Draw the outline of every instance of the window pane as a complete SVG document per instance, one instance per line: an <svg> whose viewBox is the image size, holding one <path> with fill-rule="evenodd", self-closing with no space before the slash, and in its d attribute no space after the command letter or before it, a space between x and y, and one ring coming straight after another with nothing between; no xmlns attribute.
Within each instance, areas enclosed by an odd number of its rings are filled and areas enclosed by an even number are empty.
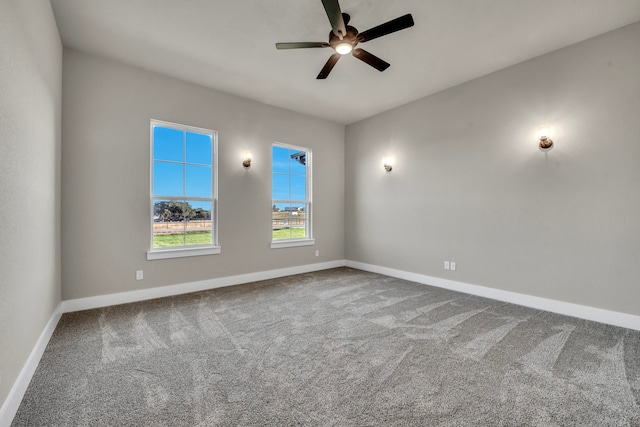
<svg viewBox="0 0 640 427"><path fill-rule="evenodd" d="M289 176L280 174L273 174L272 183L272 199L279 200L290 200L289 181Z"/></svg>
<svg viewBox="0 0 640 427"><path fill-rule="evenodd" d="M290 162L290 174L306 175L306 152L304 151L289 150Z"/></svg>
<svg viewBox="0 0 640 427"><path fill-rule="evenodd" d="M289 173L289 163L290 159L289 154L289 150L281 147L273 146L272 150L272 172L277 173Z"/></svg>
<svg viewBox="0 0 640 427"><path fill-rule="evenodd" d="M186 233L185 239L187 245L212 244L212 202L194 201L186 201L187 210Z"/></svg>
<svg viewBox="0 0 640 427"><path fill-rule="evenodd" d="M197 197L211 197L212 193L212 171L211 167L205 166L198 166L186 165L186 196Z"/></svg>
<svg viewBox="0 0 640 427"><path fill-rule="evenodd" d="M291 238L303 238L307 237L306 228L306 219L302 216L293 216L290 222L291 224Z"/></svg>
<svg viewBox="0 0 640 427"><path fill-rule="evenodd" d="M154 161L153 178L153 196L183 196L183 165L158 161Z"/></svg>
<svg viewBox="0 0 640 427"><path fill-rule="evenodd" d="M306 228L306 214L304 205L294 205L281 203L276 205L276 209L272 212L272 239L276 240L298 238L302 238L307 237Z"/></svg>
<svg viewBox="0 0 640 427"><path fill-rule="evenodd" d="M186 162L191 163L195 163L205 165L211 165L212 159L212 139L210 135L187 132L186 135Z"/></svg>
<svg viewBox="0 0 640 427"><path fill-rule="evenodd" d="M183 217L184 204L183 202L163 200L154 202L153 244L154 248L170 247L175 246L184 246L184 241L185 233Z"/></svg>
<svg viewBox="0 0 640 427"><path fill-rule="evenodd" d="M153 146L154 154L154 160L180 161L184 161L184 133L183 131L156 126L153 128L154 136L154 142Z"/></svg>
<svg viewBox="0 0 640 427"><path fill-rule="evenodd" d="M306 200L306 176L302 176L292 175L290 178L290 195L289 200Z"/></svg>
<svg viewBox="0 0 640 427"><path fill-rule="evenodd" d="M216 213L213 209L216 195L214 181L217 177L215 154L217 141L215 131L200 130L177 124L172 124L151 120L152 131L151 136L152 166L151 188L153 209L152 222L152 250L157 249L198 245L206 245L210 247L217 244L215 229ZM173 251L168 251L169 257Z"/></svg>
<svg viewBox="0 0 640 427"><path fill-rule="evenodd" d="M272 201L272 240L285 240L307 238L311 237L308 232L310 218L307 215L310 196L308 186L309 182L307 177L310 171L308 154L310 150L300 147L284 147L273 144L272 149Z"/></svg>
<svg viewBox="0 0 640 427"><path fill-rule="evenodd" d="M272 240L285 239L290 239L291 237L290 218L291 220L290 205L283 203L277 203L276 207L272 213Z"/></svg>

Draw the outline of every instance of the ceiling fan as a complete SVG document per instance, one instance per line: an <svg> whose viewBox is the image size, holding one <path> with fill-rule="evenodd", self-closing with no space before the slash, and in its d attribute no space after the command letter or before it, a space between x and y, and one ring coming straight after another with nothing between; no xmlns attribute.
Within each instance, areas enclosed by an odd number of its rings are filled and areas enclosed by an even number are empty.
<svg viewBox="0 0 640 427"><path fill-rule="evenodd" d="M331 71L342 55L350 54L382 72L388 68L390 64L363 49L355 47L359 44L414 26L414 22L411 14L407 14L362 32L349 25L350 15L341 11L338 0L321 0L332 27L328 42L294 42L276 43L276 49L321 48L331 47L336 51L328 60L318 75L316 79L326 79Z"/></svg>

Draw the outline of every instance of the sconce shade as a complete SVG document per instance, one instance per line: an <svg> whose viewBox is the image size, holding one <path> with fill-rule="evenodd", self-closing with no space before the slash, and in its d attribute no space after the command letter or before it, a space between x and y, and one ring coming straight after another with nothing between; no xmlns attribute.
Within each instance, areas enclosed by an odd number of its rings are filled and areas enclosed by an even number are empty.
<svg viewBox="0 0 640 427"><path fill-rule="evenodd" d="M550 137L549 138L550 133L548 128L541 128L538 133L539 137L539 147L541 151L549 151L553 146L553 142Z"/></svg>
<svg viewBox="0 0 640 427"><path fill-rule="evenodd" d="M392 163L391 159L387 158L386 158L384 159L383 160L383 166L386 171L389 172L393 169Z"/></svg>
<svg viewBox="0 0 640 427"><path fill-rule="evenodd" d="M553 146L553 141L549 138L547 134L543 135L541 134L539 138L539 148L543 151L549 151Z"/></svg>
<svg viewBox="0 0 640 427"><path fill-rule="evenodd" d="M245 168L249 168L251 165L252 157L251 153L248 152L245 154L245 158L242 163Z"/></svg>
<svg viewBox="0 0 640 427"><path fill-rule="evenodd" d="M550 150L553 146L553 142L550 138L546 137L548 138L541 138L540 141L540 149L544 151L546 151Z"/></svg>

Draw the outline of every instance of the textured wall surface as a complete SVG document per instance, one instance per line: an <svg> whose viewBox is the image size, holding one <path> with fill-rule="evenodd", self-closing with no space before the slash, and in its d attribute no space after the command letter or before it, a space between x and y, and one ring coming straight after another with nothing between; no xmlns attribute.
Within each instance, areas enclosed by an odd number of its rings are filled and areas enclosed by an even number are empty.
<svg viewBox="0 0 640 427"><path fill-rule="evenodd" d="M62 160L63 212L62 224L64 299L87 297L336 260L344 259L344 126L331 123L119 64L65 49L63 85L63 156ZM149 196L149 119L155 119L218 130L219 200L219 242L222 254L178 259L146 261L150 238ZM279 249L271 249L271 145L274 141L308 147L313 150L313 227L316 246ZM242 167L242 156L247 151L253 152L253 163L248 171ZM139 269L144 270L144 281L136 281L134 272Z"/></svg>
<svg viewBox="0 0 640 427"><path fill-rule="evenodd" d="M351 260L515 292L639 315L640 239L640 119L640 22L506 69L346 127L346 257ZM543 125L551 127L555 146L548 154L538 150L535 132ZM394 157L394 169L389 175L382 169L382 157ZM457 272L443 270L443 260L457 261Z"/></svg>
<svg viewBox="0 0 640 427"><path fill-rule="evenodd" d="M62 47L49 1L9 1L1 0L0 6L0 242L0 406L2 405L41 333L60 300L60 140Z"/></svg>

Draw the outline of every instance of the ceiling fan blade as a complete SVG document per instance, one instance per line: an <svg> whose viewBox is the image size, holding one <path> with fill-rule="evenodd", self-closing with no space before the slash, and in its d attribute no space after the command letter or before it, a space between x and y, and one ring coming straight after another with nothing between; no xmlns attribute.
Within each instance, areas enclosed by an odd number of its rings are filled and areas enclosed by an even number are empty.
<svg viewBox="0 0 640 427"><path fill-rule="evenodd" d="M346 28L338 0L322 0L322 2L329 20L331 24L334 34L342 39L343 36L346 35Z"/></svg>
<svg viewBox="0 0 640 427"><path fill-rule="evenodd" d="M337 53L334 53L328 60L320 72L317 77L317 79L326 79L333 68L338 61L340 59L341 55Z"/></svg>
<svg viewBox="0 0 640 427"><path fill-rule="evenodd" d="M387 69L390 65L390 64L381 59L374 55L362 49L358 48L353 50L352 55L380 71L381 72Z"/></svg>
<svg viewBox="0 0 640 427"><path fill-rule="evenodd" d="M276 43L276 49L289 49L310 48L319 48L330 47L329 43L323 42L286 42L282 43Z"/></svg>
<svg viewBox="0 0 640 427"><path fill-rule="evenodd" d="M407 14L400 17L379 25L363 32L359 33L358 38L359 42L366 42L385 35L411 27L415 24L411 14Z"/></svg>

